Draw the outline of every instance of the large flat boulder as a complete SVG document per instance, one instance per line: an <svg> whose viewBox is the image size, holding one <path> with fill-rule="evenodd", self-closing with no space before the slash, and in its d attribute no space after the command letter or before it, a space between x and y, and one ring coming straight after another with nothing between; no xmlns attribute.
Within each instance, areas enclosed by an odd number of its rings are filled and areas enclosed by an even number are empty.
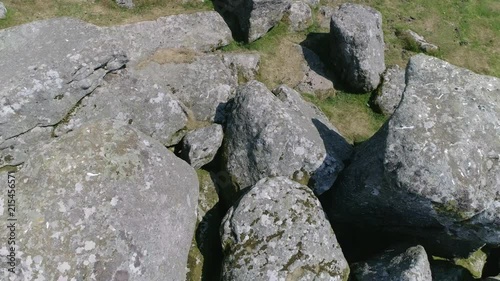
<svg viewBox="0 0 500 281"><path fill-rule="evenodd" d="M373 8L363 5L347 3L340 6L334 13L331 19L330 28L330 50L331 58L334 69L342 80L352 91L361 92L368 92L376 89L380 81L380 76L385 69L384 54L384 43L382 27L382 17L380 13Z"/></svg>
<svg viewBox="0 0 500 281"><path fill-rule="evenodd" d="M18 260L14 279L9 279L7 270L1 272L3 280L184 280L186 263L196 220L196 210L198 195L198 180L193 169L158 142L135 129L118 121L104 120L90 123L39 148L19 172L15 174L17 179L16 204L16 217L19 223L16 240ZM7 221L7 211L1 214L2 221ZM2 240L1 248L6 249L7 240ZM5 251L1 251L1 259L6 260Z"/></svg>
<svg viewBox="0 0 500 281"><path fill-rule="evenodd" d="M349 273L349 268L337 241L334 233L321 207L319 201L308 187L282 177L263 179L253 186L248 193L243 196L236 206L232 207L225 216L221 229L222 242L225 255L223 266L223 280L330 280L347 280Z"/></svg>
<svg viewBox="0 0 500 281"><path fill-rule="evenodd" d="M500 79L476 74L433 57L418 55L411 58L406 71L406 86L402 101L392 117L374 137L358 147L351 165L346 168L333 193L329 204L332 217L369 226L375 226L416 235L440 245L451 254L464 250L472 251L484 244L495 246L500 245L500 126Z"/></svg>
<svg viewBox="0 0 500 281"><path fill-rule="evenodd" d="M321 117L313 116L314 109L300 104L305 102L301 100L298 93L288 88L292 92L290 104L296 103L292 109L289 104L275 97L261 82L252 81L239 87L229 112L225 135L224 153L226 158L226 168L240 191L251 186L261 179L270 176L285 176L309 184L316 193L320 194L329 189L344 166L344 162L350 156L351 148L340 135L335 132L333 128L320 121ZM304 108L310 111L301 112Z"/></svg>
<svg viewBox="0 0 500 281"><path fill-rule="evenodd" d="M34 22L6 29L0 31L0 68L4 70L0 74L0 147L9 149L0 149L0 167L19 164L25 161L30 149L46 141L48 135L44 132L42 137L38 138L40 128L52 129L58 125L68 123L86 97L95 93L96 89L105 88L109 75L120 69L126 68L132 72L160 50L167 49L188 49L192 52L201 51L208 51L227 44L232 40L230 31L221 16L215 12L205 12L193 14L165 17L152 21L112 27L100 27L69 18L60 18ZM138 83L132 81L123 83L122 89L133 96L127 96L123 93L113 105L118 105L103 115L136 115L140 109L134 113L126 111L125 99L129 103L147 88L155 87L155 82L149 83L145 80ZM173 131L178 131L181 127L179 121L187 116L176 116L166 113L169 118L164 120L157 135L165 133L160 140L166 144L172 144L181 139L182 135L169 139ZM157 95L161 92L168 96L169 86L162 89L154 89L146 95ZM165 109L168 105L163 104L153 108L146 106L148 110ZM217 91L216 95L228 95L227 88L221 86L222 94ZM134 84L141 84L140 90L125 87ZM169 129L165 128L170 119L175 121ZM144 119L151 117L147 114L132 119ZM102 101L109 101L109 92ZM162 123L156 119L154 125ZM101 112L93 115L101 117ZM115 94L114 88L108 91ZM152 135L150 130L144 132ZM206 109L212 112L216 109Z"/></svg>

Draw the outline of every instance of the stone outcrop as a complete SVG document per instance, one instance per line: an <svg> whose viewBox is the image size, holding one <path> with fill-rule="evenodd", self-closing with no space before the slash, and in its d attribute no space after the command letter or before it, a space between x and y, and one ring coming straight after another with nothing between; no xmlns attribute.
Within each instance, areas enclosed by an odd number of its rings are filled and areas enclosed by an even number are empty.
<svg viewBox="0 0 500 281"><path fill-rule="evenodd" d="M350 3L341 5L337 11L332 16L330 27L330 51L332 63L335 70L340 78L352 91L361 92L368 92L376 89L380 82L380 77L385 69L384 54L384 43L382 27L382 17L379 12L369 7Z"/></svg>
<svg viewBox="0 0 500 281"><path fill-rule="evenodd" d="M352 273L356 280L361 281L383 280L390 281L426 281L433 280L430 266L425 249L421 246L416 246L407 248L399 246L387 250L383 253L365 262L360 262L352 265Z"/></svg>
<svg viewBox="0 0 500 281"><path fill-rule="evenodd" d="M194 170L162 145L139 131L119 122L105 120L90 123L71 133L67 134L40 148L33 154L20 172L16 173L19 188L16 193L16 216L23 226L23 230L17 232L17 250L20 260L16 268L16 280L84 280L91 278L98 280L184 280L187 257L196 219L195 211L198 197L198 181ZM7 271L1 270L2 280L10 280ZM7 212L3 212L1 219L7 221ZM5 250L7 240L3 240L1 246ZM3 250L0 258L6 260ZM3 173L2 180L6 179Z"/></svg>
<svg viewBox="0 0 500 281"><path fill-rule="evenodd" d="M328 78L332 76L329 72L319 56L308 48L300 45L296 45L296 47L299 51L304 61L302 64L302 71L304 74L302 81L294 88L301 92L314 94L318 92L334 90L334 86L332 80Z"/></svg>
<svg viewBox="0 0 500 281"><path fill-rule="evenodd" d="M228 115L228 119L224 151L226 159L226 169L232 176L239 190L249 187L261 179L268 176L286 176L310 184L312 189L319 194L329 189L344 166L344 162L350 155L350 146L346 144L345 140L324 124L319 121L296 110L289 109L287 105L272 94L261 82L252 81L239 87ZM332 135L339 136L335 138L326 137Z"/></svg>
<svg viewBox="0 0 500 281"><path fill-rule="evenodd" d="M226 65L233 70L234 74L238 79L238 82L242 80L247 81L254 80L259 70L260 62L260 53L223 53L223 60Z"/></svg>
<svg viewBox="0 0 500 281"><path fill-rule="evenodd" d="M223 266L223 280L346 280L349 275L349 268L337 241L334 233L324 213L318 200L308 187L282 177L263 179L257 183L229 210L224 219L221 229L222 242L225 255Z"/></svg>
<svg viewBox="0 0 500 281"><path fill-rule="evenodd" d="M291 5L287 13L288 15L288 20L290 25L289 28L292 31L297 32L305 30L312 25L313 21L313 16L311 8L308 4L302 1L294 1Z"/></svg>
<svg viewBox="0 0 500 281"><path fill-rule="evenodd" d="M500 114L500 82L498 78L480 75L426 55L418 55L411 58L406 73L406 86L402 102L390 120L371 139L359 146L350 166L346 168L333 193L329 204L332 217L360 224L382 226L393 231L408 233L435 242L451 255L461 250L473 251L485 244L494 246L500 244L500 201L499 197L500 175ZM453 241L460 244L446 244Z"/></svg>

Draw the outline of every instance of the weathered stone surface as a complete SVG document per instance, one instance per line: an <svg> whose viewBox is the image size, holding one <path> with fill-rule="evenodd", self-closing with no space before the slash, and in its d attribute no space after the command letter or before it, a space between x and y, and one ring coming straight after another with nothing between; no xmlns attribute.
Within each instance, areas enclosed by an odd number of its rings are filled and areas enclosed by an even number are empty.
<svg viewBox="0 0 500 281"><path fill-rule="evenodd" d="M243 80L249 81L255 79L256 75L259 70L260 58L260 53L224 53L223 56L224 63L230 68L234 70L233 71L238 78L239 82L243 77Z"/></svg>
<svg viewBox="0 0 500 281"><path fill-rule="evenodd" d="M144 79L138 79L126 73L120 73L118 77L113 77L110 82L105 84L91 95L82 100L79 106L71 115L68 122L61 124L56 127L55 134L58 136L76 129L90 120L106 118L115 118L131 125L158 141L167 146L175 145L181 140L185 133L185 129L188 119L182 104L178 100L174 98L169 89L162 88L149 82Z"/></svg>
<svg viewBox="0 0 500 281"><path fill-rule="evenodd" d="M320 4L320 0L299 0L305 3L314 8L315 7L316 7Z"/></svg>
<svg viewBox="0 0 500 281"><path fill-rule="evenodd" d="M116 3L121 7L125 8L130 9L134 8L135 4L134 6L133 0L116 0Z"/></svg>
<svg viewBox="0 0 500 281"><path fill-rule="evenodd" d="M319 56L311 50L306 47L299 45L295 46L301 54L304 60L302 67L302 71L304 72L304 76L302 80L295 88L301 92L310 93L315 93L319 91L326 91L333 90L334 88L333 82L327 77L331 77L331 73L328 72L324 64L321 60Z"/></svg>
<svg viewBox="0 0 500 281"><path fill-rule="evenodd" d="M15 278L10 279L3 270L1 280L184 280L186 262L196 217L195 212L198 195L198 182L194 170L159 143L133 128L108 120L89 123L77 131L67 134L40 148L17 174L18 188L16 194L16 216L24 228L16 233L18 261ZM1 259L5 260L6 239L2 243ZM8 212L2 212L1 220L6 221Z"/></svg>
<svg viewBox="0 0 500 281"><path fill-rule="evenodd" d="M320 6L318 11L318 21L319 25L323 28L329 28L330 26L331 19L333 15L337 9L333 7L327 6Z"/></svg>
<svg viewBox="0 0 500 281"><path fill-rule="evenodd" d="M155 84L165 89L170 89L174 96L182 102L185 106L191 110L194 118L199 121L221 122L224 118L224 109L227 102L234 94L235 88L238 83L237 78L233 75L232 70L225 65L221 57L216 55L209 55L201 56L195 55L191 58L182 62L172 63L168 61L157 60L149 61L135 71L139 79L143 79Z"/></svg>
<svg viewBox="0 0 500 281"><path fill-rule="evenodd" d="M432 280L447 281L473 281L475 280L468 270L460 266L458 266L450 262L446 261L433 261L431 264Z"/></svg>
<svg viewBox="0 0 500 281"><path fill-rule="evenodd" d="M149 56L154 52L161 49L183 48L192 49L200 51L209 51L228 44L232 41L231 31L220 15L216 11L177 15L159 18L154 21L148 21L106 28L104 31L108 36L119 42L121 48L125 49L132 64L139 62Z"/></svg>
<svg viewBox="0 0 500 281"><path fill-rule="evenodd" d="M222 126L218 124L212 124L212 125L202 128L194 130L186 134L182 142L182 157L196 169L198 169L212 161L221 145L224 137Z"/></svg>
<svg viewBox="0 0 500 281"><path fill-rule="evenodd" d="M225 254L223 269L223 280L341 280L348 280L349 268L337 241L334 233L324 213L318 200L308 187L282 177L262 179L244 195L238 203L228 211L221 227L222 244Z"/></svg>
<svg viewBox="0 0 500 281"><path fill-rule="evenodd" d="M316 193L320 194L329 189L339 173L343 169L346 151L334 149L339 146L336 138L329 139L330 134L335 133L322 123L314 119L310 119L295 110L288 109L288 105L277 98L261 83L256 81L252 81L239 87L230 111L227 124L225 145L226 169L232 176L240 191L254 184L259 180L268 176L286 176L304 182L309 182L312 188ZM323 133L324 129L330 133Z"/></svg>
<svg viewBox="0 0 500 281"><path fill-rule="evenodd" d="M238 21L240 30L236 32L240 32L243 33L243 37L249 42L253 42L263 36L282 19L283 15L287 11L291 4L291 0L241 0L237 1L231 0L215 0L214 3L221 11L232 14Z"/></svg>
<svg viewBox="0 0 500 281"><path fill-rule="evenodd" d="M410 37L407 39L414 41L422 51L427 52L425 53L430 53L438 51L439 47L426 41L424 37L411 30L405 30L404 35Z"/></svg>
<svg viewBox="0 0 500 281"><path fill-rule="evenodd" d="M405 86L405 71L396 65L387 69L384 74L382 84L378 90L374 99L373 100L375 107L383 114L388 116L392 115L399 104L401 100Z"/></svg>
<svg viewBox="0 0 500 281"><path fill-rule="evenodd" d="M290 30L296 32L302 31L308 28L313 22L312 16L312 11L309 5L304 2L300 1L294 1L291 5L288 11L288 18L290 26L289 27Z"/></svg>
<svg viewBox="0 0 500 281"><path fill-rule="evenodd" d="M401 104L392 117L373 138L359 146L350 166L346 170L332 194L331 215L354 223L383 226L438 242L444 246L451 241L462 242L463 248L457 245L448 247L448 253L452 254L465 248L470 251L475 250L485 243L494 246L500 245L500 137L500 82L498 78L480 75L425 55L418 55L411 58L406 73L407 83Z"/></svg>
<svg viewBox="0 0 500 281"><path fill-rule="evenodd" d="M2 19L6 18L7 10L5 6L1 1L0 4L0 19Z"/></svg>
<svg viewBox="0 0 500 281"><path fill-rule="evenodd" d="M361 92L368 92L374 90L378 85L380 81L380 76L385 69L384 54L384 43L382 27L382 17L379 12L369 7L361 5L348 3L342 5L332 16L330 27L331 45L330 44L332 62L335 70L344 83L354 91Z"/></svg>
<svg viewBox="0 0 500 281"><path fill-rule="evenodd" d="M11 150L27 151L25 148L16 148L16 143L28 146L37 146L36 142L25 143L16 139L37 127L50 127L60 123L74 110L79 101L91 94L99 87L104 85L104 76L126 66L130 69L152 55L155 50L163 48L190 48L198 50L208 50L228 43L231 39L230 30L217 12L207 12L161 18L153 22L145 22L116 27L102 28L73 19L63 18L40 21L0 30L0 68L6 70L0 73L0 147L15 145ZM24 159L13 160L9 163L20 163ZM39 42L35 48L31 42ZM26 137L35 142L36 138Z"/></svg>
<svg viewBox="0 0 500 281"><path fill-rule="evenodd" d="M392 249L387 249L384 253L365 262L356 263L351 266L353 274L358 281L386 280L387 281L426 281L433 280L432 277L430 266L425 249L421 246L416 246L408 248L398 247Z"/></svg>
<svg viewBox="0 0 500 281"><path fill-rule="evenodd" d="M482 277L483 270L487 261L487 254L481 249L471 254L466 258L455 258L454 261L456 264L461 266L465 268L471 273L473 277L478 279Z"/></svg>
<svg viewBox="0 0 500 281"><path fill-rule="evenodd" d="M7 166L16 166L21 164L25 162L28 158L32 150L38 148L32 144L36 143L45 143L49 142L52 136L53 128L51 127L36 127L29 131L14 138L9 139L5 141L0 144L0 167Z"/></svg>

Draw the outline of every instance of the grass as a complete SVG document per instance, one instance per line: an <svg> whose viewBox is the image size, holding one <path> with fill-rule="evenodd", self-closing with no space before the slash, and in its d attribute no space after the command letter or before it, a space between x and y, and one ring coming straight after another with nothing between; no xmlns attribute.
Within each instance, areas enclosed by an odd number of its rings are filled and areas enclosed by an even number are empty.
<svg viewBox="0 0 500 281"><path fill-rule="evenodd" d="M366 140L372 136L382 125L387 120L384 115L375 113L369 108L368 103L370 98L370 94L351 94L339 91L337 91L333 94L327 95L321 98L316 95L307 94L303 94L305 99L317 105L327 116L345 138L352 143L358 143Z"/></svg>
<svg viewBox="0 0 500 281"><path fill-rule="evenodd" d="M95 0L91 1L83 0L2 0L8 10L7 18L0 21L0 29L25 23L32 21L64 16L77 18L97 25L104 26L136 22L147 20L153 20L162 16L210 10L213 10L212 2L208 0L202 2L198 0L192 0L186 3L182 0L134 0L135 8L131 9L122 8L117 5L114 0Z"/></svg>

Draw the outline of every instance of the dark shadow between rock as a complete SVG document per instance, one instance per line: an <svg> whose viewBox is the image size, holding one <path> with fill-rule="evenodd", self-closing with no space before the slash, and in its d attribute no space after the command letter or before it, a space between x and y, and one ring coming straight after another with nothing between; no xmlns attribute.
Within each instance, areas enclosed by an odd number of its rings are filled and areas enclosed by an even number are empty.
<svg viewBox="0 0 500 281"><path fill-rule="evenodd" d="M222 17L230 29L231 29L233 38L235 41L248 43L250 13L253 8L253 4L251 1L239 0L211 0L213 4L215 11L219 13ZM236 15L240 6L245 4L246 1L248 6L244 10L246 15L240 16ZM241 21L245 21L242 24Z"/></svg>

